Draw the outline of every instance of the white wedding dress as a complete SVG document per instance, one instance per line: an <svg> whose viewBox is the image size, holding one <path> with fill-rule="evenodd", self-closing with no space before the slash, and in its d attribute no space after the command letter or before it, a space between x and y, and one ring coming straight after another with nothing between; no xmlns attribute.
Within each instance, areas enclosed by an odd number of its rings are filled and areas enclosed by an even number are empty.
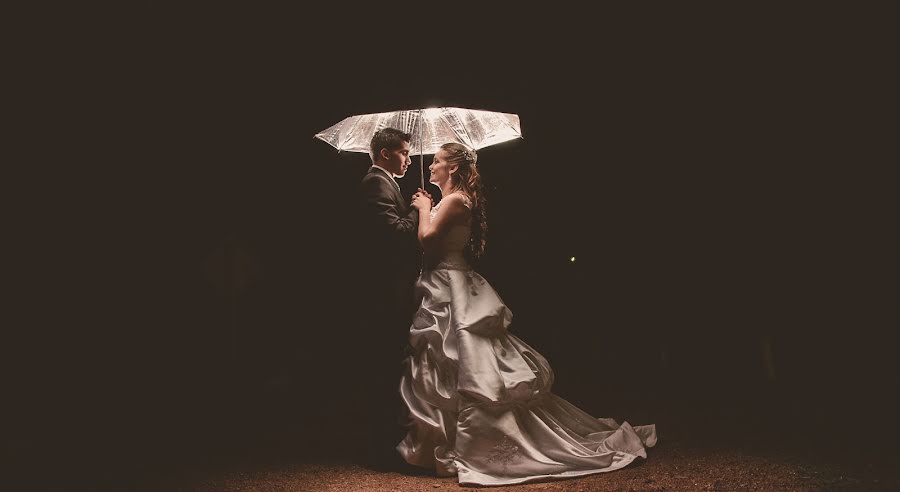
<svg viewBox="0 0 900 492"><path fill-rule="evenodd" d="M656 445L655 425L633 426L606 418L595 418L550 392L554 375L547 361L535 350L507 331L513 315L489 284L469 266L462 253L470 234L469 226L457 226L446 235L442 258L423 271L417 283L417 293L423 297L410 329L410 340L414 353L405 360L400 390L410 417L408 434L396 448L408 463L435 470L438 476L457 476L461 485L503 485L608 472L622 468L638 457L647 458L645 448ZM432 219L440 207L440 203L430 211Z"/></svg>

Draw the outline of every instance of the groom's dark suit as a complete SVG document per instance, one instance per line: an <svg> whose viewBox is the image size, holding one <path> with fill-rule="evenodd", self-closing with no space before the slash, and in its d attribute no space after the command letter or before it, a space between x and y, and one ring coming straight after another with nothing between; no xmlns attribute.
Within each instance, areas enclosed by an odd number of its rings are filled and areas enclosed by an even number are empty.
<svg viewBox="0 0 900 492"><path fill-rule="evenodd" d="M377 453L397 453L391 450L403 438L403 430L398 424L398 418L403 407L399 394L399 380L414 309L414 288L419 269L421 254L417 239L418 212L402 195L399 187L393 177L383 170L372 166L361 181L361 243L359 249L362 255L361 288L363 315L361 340L365 366L360 383L364 418L367 422L367 431Z"/></svg>
<svg viewBox="0 0 900 492"><path fill-rule="evenodd" d="M363 227L367 243L360 246L368 253L367 263L373 273L378 274L371 285L379 292L372 292L373 296L391 296L396 302L390 303L412 315L413 305L413 287L418 272L421 253L417 239L418 211L409 205L408 200L403 197L397 182L382 169L372 166L362 180L361 187L363 203ZM404 336L409 332L404 331Z"/></svg>

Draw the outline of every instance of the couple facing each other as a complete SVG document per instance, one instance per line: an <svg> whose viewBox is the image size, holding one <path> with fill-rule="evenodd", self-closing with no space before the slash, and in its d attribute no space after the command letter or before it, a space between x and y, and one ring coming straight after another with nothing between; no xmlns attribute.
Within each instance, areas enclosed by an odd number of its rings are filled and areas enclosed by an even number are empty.
<svg viewBox="0 0 900 492"><path fill-rule="evenodd" d="M434 156L429 181L441 189L441 200L435 205L427 191L419 189L408 203L394 178L403 176L410 163L410 135L387 127L374 134L371 146L373 164L360 183L366 238L367 285L365 291L373 324L367 327L371 361L362 402L375 452L387 456L398 453L409 464L434 471L439 476L457 476L461 485L499 485L584 475L616 470L643 456L657 442L654 425L636 426L590 415L551 392L554 374L545 357L508 331L513 315L490 285L472 267L472 261L484 253L486 229L484 197L475 151L457 143L444 144Z"/></svg>

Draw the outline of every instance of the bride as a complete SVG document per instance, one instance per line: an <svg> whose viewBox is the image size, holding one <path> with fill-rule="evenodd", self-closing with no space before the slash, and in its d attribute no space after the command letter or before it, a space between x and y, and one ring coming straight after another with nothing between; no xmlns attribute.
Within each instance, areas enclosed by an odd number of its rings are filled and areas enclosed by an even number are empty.
<svg viewBox="0 0 900 492"><path fill-rule="evenodd" d="M430 166L430 181L440 187L443 198L433 209L430 198L420 192L412 197L419 214L418 238L425 252L424 267L415 287L422 300L409 331L412 354L405 361L399 390L409 414L408 433L396 448L409 464L435 469L437 476L457 476L461 485L500 485L600 473L622 468L638 457L646 458L645 448L656 445L655 425L633 426L606 418L595 418L550 392L554 375L545 357L507 331L513 315L484 278L472 270L469 260L483 253L486 227L483 196L475 151L456 143L443 144Z"/></svg>

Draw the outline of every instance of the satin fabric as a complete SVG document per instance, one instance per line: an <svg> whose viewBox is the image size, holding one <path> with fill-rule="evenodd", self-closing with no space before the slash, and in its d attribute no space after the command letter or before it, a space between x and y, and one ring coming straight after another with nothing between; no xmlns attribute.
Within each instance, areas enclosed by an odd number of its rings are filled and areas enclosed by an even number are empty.
<svg viewBox="0 0 900 492"><path fill-rule="evenodd" d="M410 329L411 354L405 361L400 387L401 396L409 412L409 431L397 449L408 463L435 470L438 476L457 476L461 485L502 485L569 477L612 471L626 466L638 457L647 458L646 448L654 446L657 440L655 425L633 426L606 418L595 418L551 392L554 374L546 358L508 331L513 315L491 286L468 266L460 251L451 249L441 261L420 275L416 287L422 301ZM448 243L459 245L467 230L460 228L451 232Z"/></svg>

